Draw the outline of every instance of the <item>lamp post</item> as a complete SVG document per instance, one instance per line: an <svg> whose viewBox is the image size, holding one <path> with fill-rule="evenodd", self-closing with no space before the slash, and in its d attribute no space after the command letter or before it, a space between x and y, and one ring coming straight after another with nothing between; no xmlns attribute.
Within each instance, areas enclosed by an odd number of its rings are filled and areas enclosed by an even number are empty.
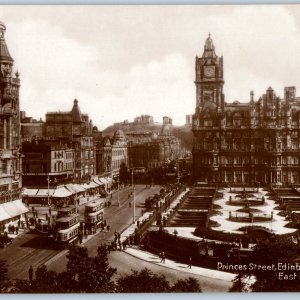
<svg viewBox="0 0 300 300"><path fill-rule="evenodd" d="M179 183L179 159L177 156L177 183Z"/></svg>
<svg viewBox="0 0 300 300"><path fill-rule="evenodd" d="M135 189L133 183L133 167L132 169L132 185L133 199L133 225L135 222Z"/></svg>
<svg viewBox="0 0 300 300"><path fill-rule="evenodd" d="M50 180L51 182L49 175L47 177L47 181L48 195L48 205L50 209L51 204L50 197L50 185L49 187L50 183Z"/></svg>
<svg viewBox="0 0 300 300"><path fill-rule="evenodd" d="M120 204L119 191L119 176L118 179L118 183L117 181L118 185L118 190L117 197L118 205L120 208Z"/></svg>

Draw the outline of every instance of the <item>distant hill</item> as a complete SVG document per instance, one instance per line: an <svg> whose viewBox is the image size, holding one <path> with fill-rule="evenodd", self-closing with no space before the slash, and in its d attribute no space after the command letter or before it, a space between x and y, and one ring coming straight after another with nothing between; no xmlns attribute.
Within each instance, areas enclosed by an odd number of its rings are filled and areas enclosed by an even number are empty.
<svg viewBox="0 0 300 300"><path fill-rule="evenodd" d="M140 124L126 123L124 124L118 124L112 125L108 127L102 131L103 135L103 136L110 135L108 136L113 136L114 132L118 129L122 129L124 133L143 132L151 132L160 133L160 132L162 128L162 124ZM190 127L184 126L176 126L172 125L170 128L173 135L177 137L181 140L182 146L191 151L192 150L193 136L192 132Z"/></svg>

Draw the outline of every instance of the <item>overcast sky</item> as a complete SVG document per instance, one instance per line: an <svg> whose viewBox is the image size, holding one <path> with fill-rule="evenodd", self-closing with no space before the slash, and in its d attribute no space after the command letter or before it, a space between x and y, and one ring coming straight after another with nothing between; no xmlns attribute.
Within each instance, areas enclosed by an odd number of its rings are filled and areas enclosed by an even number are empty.
<svg viewBox="0 0 300 300"><path fill-rule="evenodd" d="M81 111L88 114L100 130L113 123L127 119L131 122L134 117L143 114L153 115L155 121L161 122L164 114L173 118L173 124L180 125L185 123L185 115L193 113L195 108L194 64L196 55L201 57L205 40L210 32L215 45L217 56L224 56L225 98L227 102L238 101L242 102L249 101L249 92L254 89L256 99L270 86L282 97L284 86L295 86L300 90L300 6L257 5L247 6L197 6L0 6L0 18L7 26L5 38L10 52L15 61L15 70L19 70L21 81L20 101L21 110L25 110L28 116L44 119L46 111L71 110L74 98L78 98Z"/></svg>

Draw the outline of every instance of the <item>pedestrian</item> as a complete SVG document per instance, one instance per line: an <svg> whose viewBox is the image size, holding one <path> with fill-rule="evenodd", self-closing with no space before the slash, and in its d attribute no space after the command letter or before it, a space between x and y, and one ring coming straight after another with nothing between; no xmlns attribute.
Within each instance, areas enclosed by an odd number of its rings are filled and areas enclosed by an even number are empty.
<svg viewBox="0 0 300 300"><path fill-rule="evenodd" d="M191 270L192 264L192 259L193 258L189 257L189 262L187 268L190 268Z"/></svg>
<svg viewBox="0 0 300 300"><path fill-rule="evenodd" d="M102 221L101 226L101 230L104 231L104 223Z"/></svg>
<svg viewBox="0 0 300 300"><path fill-rule="evenodd" d="M118 231L117 236L118 240L120 240L121 236L119 232Z"/></svg>
<svg viewBox="0 0 300 300"><path fill-rule="evenodd" d="M18 235L19 229L19 227L17 226L15 227L16 233L16 235Z"/></svg>
<svg viewBox="0 0 300 300"><path fill-rule="evenodd" d="M118 240L119 250L122 251L122 245L120 240Z"/></svg>
<svg viewBox="0 0 300 300"><path fill-rule="evenodd" d="M126 241L128 240L125 240L122 242L123 250L126 250Z"/></svg>
<svg viewBox="0 0 300 300"><path fill-rule="evenodd" d="M163 250L161 253L161 262L164 263L165 263L165 254Z"/></svg>
<svg viewBox="0 0 300 300"><path fill-rule="evenodd" d="M28 271L29 278L30 284L32 283L33 279L33 268L31 264L30 267Z"/></svg>

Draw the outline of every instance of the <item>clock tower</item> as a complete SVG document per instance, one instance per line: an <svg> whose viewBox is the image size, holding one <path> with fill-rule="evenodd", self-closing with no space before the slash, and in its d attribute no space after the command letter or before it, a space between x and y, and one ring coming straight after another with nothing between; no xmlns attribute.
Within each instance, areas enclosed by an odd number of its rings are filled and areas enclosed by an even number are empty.
<svg viewBox="0 0 300 300"><path fill-rule="evenodd" d="M223 57L218 58L215 52L215 48L212 40L210 34L206 40L202 57L196 57L195 68L196 74L196 78L195 82L196 86L196 111L200 112L207 105L212 104L217 107L217 110L223 112L224 106L223 83L224 85L223 74Z"/></svg>

